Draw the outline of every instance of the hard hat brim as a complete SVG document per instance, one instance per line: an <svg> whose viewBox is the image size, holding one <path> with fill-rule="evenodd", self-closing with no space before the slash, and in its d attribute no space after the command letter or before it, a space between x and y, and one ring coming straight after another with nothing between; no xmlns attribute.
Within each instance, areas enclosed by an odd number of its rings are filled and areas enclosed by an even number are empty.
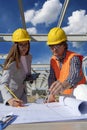
<svg viewBox="0 0 87 130"><path fill-rule="evenodd" d="M12 42L20 42L31 41L31 39L21 39L23 40L18 39L20 40L15 41L17 40L12 40Z"/></svg>
<svg viewBox="0 0 87 130"><path fill-rule="evenodd" d="M66 39L62 39L62 40L58 42L59 41L53 42L47 42L47 45L55 45L63 43L61 42L66 42L67 40Z"/></svg>

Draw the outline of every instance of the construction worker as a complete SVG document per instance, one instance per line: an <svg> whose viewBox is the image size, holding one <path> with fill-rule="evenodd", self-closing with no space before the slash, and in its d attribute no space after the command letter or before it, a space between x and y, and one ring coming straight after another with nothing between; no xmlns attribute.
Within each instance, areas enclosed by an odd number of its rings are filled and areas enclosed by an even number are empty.
<svg viewBox="0 0 87 130"><path fill-rule="evenodd" d="M27 74L31 75L31 69L32 55L29 53L30 49L30 40L31 40L30 36L26 30L21 28L20 28L16 30L15 30L12 35L12 40L14 44L12 46L11 50L9 52L4 64L3 73L0 80L0 88L3 100L4 103L15 107L19 106L23 106L24 103L27 103L27 100L26 87L24 83L24 81L26 77Z"/></svg>
<svg viewBox="0 0 87 130"><path fill-rule="evenodd" d="M79 84L85 84L86 82L85 76L84 75L82 71L82 62L83 56L80 55L74 52L68 50L67 39L67 37L63 29L58 27L55 27L51 29L48 34L48 39L47 44L52 52L53 55L52 56L50 62L50 72L49 76L48 81L49 90L51 94L50 95L49 102L55 101L55 95L59 95L61 94L68 95L72 95L73 91L74 88Z"/></svg>

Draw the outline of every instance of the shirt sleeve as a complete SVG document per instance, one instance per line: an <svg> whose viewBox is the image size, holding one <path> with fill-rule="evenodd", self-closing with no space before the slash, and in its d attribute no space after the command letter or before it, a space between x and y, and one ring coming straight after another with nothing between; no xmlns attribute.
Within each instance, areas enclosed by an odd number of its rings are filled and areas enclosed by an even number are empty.
<svg viewBox="0 0 87 130"><path fill-rule="evenodd" d="M68 77L66 81L68 81L72 87L78 84L78 83L81 79L81 77L79 73L80 73L80 71L82 64L80 58L78 56L74 56L71 60L70 65L70 69Z"/></svg>
<svg viewBox="0 0 87 130"><path fill-rule="evenodd" d="M55 81L57 80L55 76L54 70L52 68L50 64L50 73L48 79L48 86L50 89L51 84Z"/></svg>
<svg viewBox="0 0 87 130"><path fill-rule="evenodd" d="M8 86L10 81L11 76L11 72L9 68L8 70L4 70L2 75L0 79L0 89L3 100L4 103L6 104L7 101L12 98L12 96L5 87L6 86Z"/></svg>

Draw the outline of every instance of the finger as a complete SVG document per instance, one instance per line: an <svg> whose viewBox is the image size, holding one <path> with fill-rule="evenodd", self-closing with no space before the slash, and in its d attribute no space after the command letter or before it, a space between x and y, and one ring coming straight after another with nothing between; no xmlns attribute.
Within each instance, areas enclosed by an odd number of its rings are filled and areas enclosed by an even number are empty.
<svg viewBox="0 0 87 130"><path fill-rule="evenodd" d="M51 86L50 85L50 90L52 90L57 83L57 81L53 82Z"/></svg>
<svg viewBox="0 0 87 130"><path fill-rule="evenodd" d="M23 106L23 101L22 101L18 99L13 99L13 106L17 107L18 106Z"/></svg>
<svg viewBox="0 0 87 130"><path fill-rule="evenodd" d="M21 102L15 101L13 103L14 108L15 107L22 107L24 105L20 103Z"/></svg>
<svg viewBox="0 0 87 130"><path fill-rule="evenodd" d="M19 99L15 99L14 97L14 101L18 102L23 103L23 101Z"/></svg>
<svg viewBox="0 0 87 130"><path fill-rule="evenodd" d="M61 83L57 83L53 89L52 92L53 95L59 94L59 93L61 89Z"/></svg>
<svg viewBox="0 0 87 130"><path fill-rule="evenodd" d="M60 82L55 82L55 84L52 84L52 87L50 91L52 92L52 93L58 89L59 89Z"/></svg>

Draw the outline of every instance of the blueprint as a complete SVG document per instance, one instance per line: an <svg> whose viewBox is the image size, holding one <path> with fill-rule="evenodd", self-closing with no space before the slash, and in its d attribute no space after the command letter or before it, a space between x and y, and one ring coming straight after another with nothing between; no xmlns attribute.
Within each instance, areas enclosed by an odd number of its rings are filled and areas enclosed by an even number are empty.
<svg viewBox="0 0 87 130"><path fill-rule="evenodd" d="M0 117L2 117L7 114L11 112L18 117L15 119L17 120L13 120L15 121L11 123L13 124L30 123L51 122L69 121L76 120L86 120L87 118L87 102L81 101L71 97L65 97L62 96L59 98L59 102L49 103L44 103L46 104L42 103L43 104L31 103L25 104L25 106L23 107L15 107L7 106L3 104L0 104Z"/></svg>

